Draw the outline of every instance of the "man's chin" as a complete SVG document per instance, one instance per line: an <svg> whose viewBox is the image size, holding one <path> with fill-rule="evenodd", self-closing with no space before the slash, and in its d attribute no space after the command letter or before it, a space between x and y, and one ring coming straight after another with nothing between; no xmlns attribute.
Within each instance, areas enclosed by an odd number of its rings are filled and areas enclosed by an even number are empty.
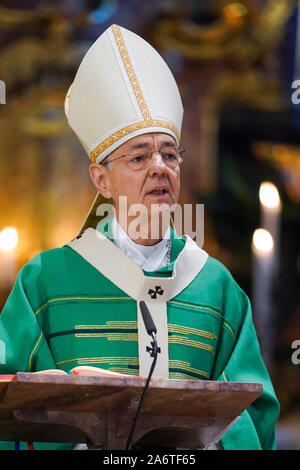
<svg viewBox="0 0 300 470"><path fill-rule="evenodd" d="M160 217L168 213L170 213L170 208L171 204L164 202L154 202L156 203L148 204L146 205L148 214L148 218L155 218Z"/></svg>

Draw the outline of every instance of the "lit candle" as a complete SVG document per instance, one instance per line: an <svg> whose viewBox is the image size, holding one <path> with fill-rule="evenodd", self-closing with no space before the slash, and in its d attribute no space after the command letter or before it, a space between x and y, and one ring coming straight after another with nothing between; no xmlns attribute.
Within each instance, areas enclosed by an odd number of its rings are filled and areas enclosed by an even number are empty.
<svg viewBox="0 0 300 470"><path fill-rule="evenodd" d="M252 244L253 267L252 274L252 303L255 323L260 342L261 352L266 364L270 365L272 356L272 346L273 332L272 323L273 301L274 262L274 242L272 236L267 230L259 228L253 233Z"/></svg>
<svg viewBox="0 0 300 470"><path fill-rule="evenodd" d="M16 229L12 227L5 227L0 233L1 264L2 280L2 286L5 290L9 290L12 286L15 280L17 270L16 247L18 243L18 233Z"/></svg>
<svg viewBox="0 0 300 470"><path fill-rule="evenodd" d="M270 182L265 182L261 184L259 191L260 209L261 209L260 214L260 226L264 229L268 231L271 235L273 239L274 247L274 251L273 260L274 264L273 268L276 274L278 273L279 257L280 231L281 215L281 202L278 190L274 184Z"/></svg>

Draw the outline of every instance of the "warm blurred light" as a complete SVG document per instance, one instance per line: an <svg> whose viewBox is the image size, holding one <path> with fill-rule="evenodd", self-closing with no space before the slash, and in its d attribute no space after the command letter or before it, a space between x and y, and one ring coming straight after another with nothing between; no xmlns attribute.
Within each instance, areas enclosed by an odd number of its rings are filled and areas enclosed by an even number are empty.
<svg viewBox="0 0 300 470"><path fill-rule="evenodd" d="M18 241L18 234L17 230L13 227L5 227L0 233L0 249L4 251L10 251L14 249L17 245Z"/></svg>
<svg viewBox="0 0 300 470"><path fill-rule="evenodd" d="M272 148L272 154L275 160L282 164L284 164L291 163L292 159L292 153L291 148L283 145L274 145Z"/></svg>
<svg viewBox="0 0 300 470"><path fill-rule="evenodd" d="M259 197L261 204L267 208L274 209L279 207L280 205L280 198L279 193L276 187L273 183L269 182L265 182L260 185L259 193Z"/></svg>
<svg viewBox="0 0 300 470"><path fill-rule="evenodd" d="M253 235L253 239L252 239L254 247L256 248L256 250L263 254L270 254L273 249L273 239L271 235L267 230L263 229L256 229Z"/></svg>
<svg viewBox="0 0 300 470"><path fill-rule="evenodd" d="M234 27L243 25L244 20L248 14L248 10L246 6L244 4L237 2L233 2L223 7L223 13L226 21L229 25Z"/></svg>

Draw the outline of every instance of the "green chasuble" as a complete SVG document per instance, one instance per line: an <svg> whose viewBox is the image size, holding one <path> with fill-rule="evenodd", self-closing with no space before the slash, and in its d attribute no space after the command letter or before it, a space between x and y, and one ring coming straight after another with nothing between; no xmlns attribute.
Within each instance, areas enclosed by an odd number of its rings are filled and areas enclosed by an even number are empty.
<svg viewBox="0 0 300 470"><path fill-rule="evenodd" d="M12 374L18 371L38 371L57 368L67 371L78 365L89 365L131 375L139 375L137 302L129 295L105 276L74 249L68 245L41 253L23 267L0 317L0 338L6 344L6 364L0 364L0 374ZM263 384L263 393L241 416L240 420L226 433L221 442L224 449L275 449L275 424L278 417L279 407L267 370L262 360L253 324L249 299L237 284L227 269L217 260L207 255L204 265L190 283L180 292L166 301L169 379L175 379L256 382ZM171 263L157 272L143 273L148 277L171 278L175 262L184 251L186 239L176 237L172 231ZM70 444L35 444L35 449L62 449L73 448ZM13 443L0 443L0 449L13 449ZM106 238L109 243L119 250L113 243Z"/></svg>

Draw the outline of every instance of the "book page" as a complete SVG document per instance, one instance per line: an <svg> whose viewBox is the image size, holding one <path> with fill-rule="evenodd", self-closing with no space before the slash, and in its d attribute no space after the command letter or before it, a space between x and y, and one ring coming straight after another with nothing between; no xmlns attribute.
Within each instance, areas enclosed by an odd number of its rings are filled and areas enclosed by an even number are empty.
<svg viewBox="0 0 300 470"><path fill-rule="evenodd" d="M100 368L91 366L78 366L72 369L71 368L71 373L75 375L79 375L104 376L123 376L132 377L132 375L123 374L112 371L105 369Z"/></svg>

